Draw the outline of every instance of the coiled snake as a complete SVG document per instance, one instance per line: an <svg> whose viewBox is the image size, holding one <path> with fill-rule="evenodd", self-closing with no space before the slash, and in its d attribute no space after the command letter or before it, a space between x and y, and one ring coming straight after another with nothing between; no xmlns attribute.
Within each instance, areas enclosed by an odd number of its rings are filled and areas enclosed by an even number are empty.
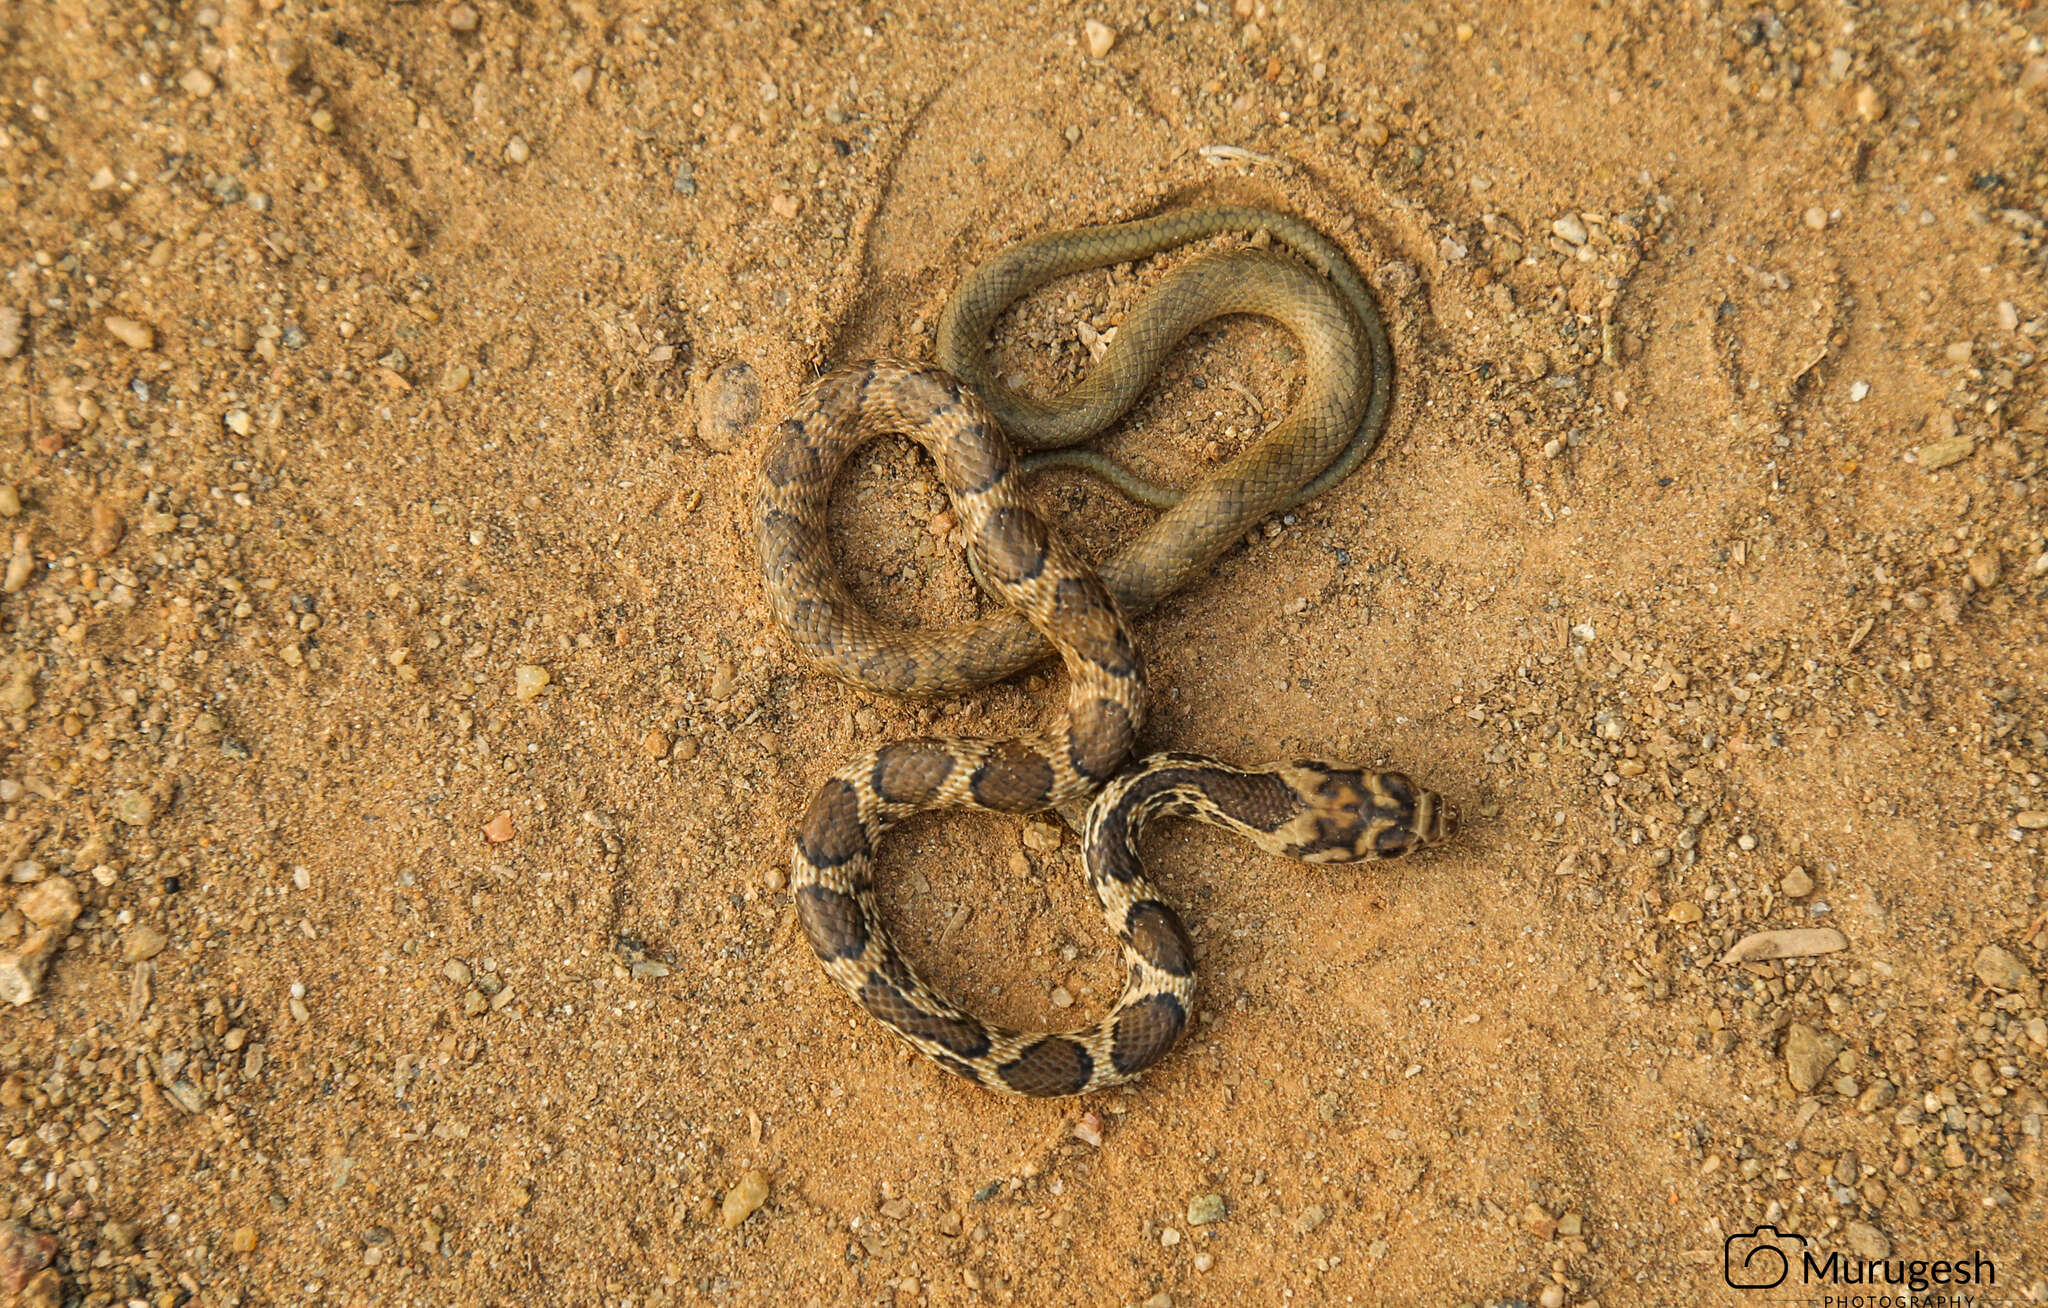
<svg viewBox="0 0 2048 1308"><path fill-rule="evenodd" d="M824 669L854 684L901 696L937 696L991 683L1057 650L1070 676L1065 712L1041 733L1014 739L909 739L861 754L837 770L817 793L794 835L792 887L798 920L829 976L899 1037L949 1070L998 1092L1035 1096L1076 1095L1133 1078L1174 1046L1192 1013L1194 950L1179 916L1145 874L1136 852L1141 830L1156 815L1192 816L1241 833L1263 849L1313 863L1394 857L1454 832L1455 810L1403 776L1305 760L1248 770L1193 754L1157 753L1124 770L1146 718L1145 675L1128 621L1188 580L1261 519L1336 484L1372 449L1386 414L1392 355L1373 302L1344 256L1301 220L1261 210L1215 208L1036 238L1010 248L972 273L941 319L940 368L884 359L842 367L817 380L768 441L756 486L755 524L772 607L801 650ZM959 806L1015 813L1074 806L1100 789L1082 825L1083 869L1128 965L1123 993L1104 1018L1081 1030L1036 1034L995 1028L936 993L905 960L883 927L873 896L874 848L887 829L915 812ZM1300 401L1271 433L1183 494L1155 486L1098 456L1065 448L1100 432L1128 408L1175 343L1201 321L1243 312L1285 324L1302 344L1305 378ZM979 577L1009 611L956 626L905 631L879 626L849 593L833 567L825 522L832 481L853 449L881 434L905 434L929 451L962 525ZM1205 255L1175 273L1134 307L1096 368L1052 405L1017 394L989 373L986 334L1007 304L1060 274L1135 259L1228 231L1268 233L1310 265L1257 249ZM1163 514L1109 562L1091 567L1036 510L1021 473L1042 463L1084 467ZM1011 446L1047 451L1021 464Z"/></svg>

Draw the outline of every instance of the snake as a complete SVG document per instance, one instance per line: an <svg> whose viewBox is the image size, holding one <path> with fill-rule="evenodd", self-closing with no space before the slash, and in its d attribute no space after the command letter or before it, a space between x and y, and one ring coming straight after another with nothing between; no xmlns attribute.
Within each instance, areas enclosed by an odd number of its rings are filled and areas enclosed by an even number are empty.
<svg viewBox="0 0 2048 1308"><path fill-rule="evenodd" d="M900 1039L944 1069L999 1094L1034 1097L1076 1096L1136 1078L1176 1046L1194 1011L1196 950L1185 923L1140 860L1140 836L1156 818L1191 817L1237 833L1265 851L1312 864L1395 859L1456 833L1457 809L1403 774L1304 758L1249 769L1197 754L1167 751L1129 762L1148 717L1144 662L1130 624L1267 516L1341 480L1370 452L1385 418L1392 355L1372 299L1344 256L1303 220L1262 209L1208 208L1033 238L1008 248L969 274L940 319L939 366L883 357L837 367L812 382L765 442L754 484L754 528L771 608L802 654L821 669L859 687L913 699L985 685L1057 653L1068 676L1065 709L1038 731L1009 739L917 737L862 751L822 782L791 835L791 889L796 920L829 979ZM1105 1015L1088 1026L1059 1032L1016 1031L982 1020L926 983L890 936L875 899L876 850L887 830L916 813L956 807L1019 814L1082 807L1081 870L1124 957L1124 987ZM1304 383L1291 411L1251 447L1180 492L1073 447L1127 411L1174 345L1199 323L1229 314L1258 314L1286 325L1302 344ZM882 435L908 436L932 457L978 576L1002 610L971 622L906 631L882 625L863 609L835 570L826 526L832 486L852 451ZM1139 299L1094 370L1050 404L1019 393L991 373L986 334L1011 302L1063 274L1137 259L1229 231L1263 233L1297 256L1246 248L1199 255ZM1090 471L1161 514L1111 559L1095 566L1044 516L1024 482L1033 468L1064 465Z"/></svg>

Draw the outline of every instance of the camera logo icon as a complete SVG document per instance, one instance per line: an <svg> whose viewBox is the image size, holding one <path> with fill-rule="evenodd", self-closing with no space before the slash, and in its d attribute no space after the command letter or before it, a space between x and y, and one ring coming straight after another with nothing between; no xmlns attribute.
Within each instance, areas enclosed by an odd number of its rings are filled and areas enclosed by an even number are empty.
<svg viewBox="0 0 2048 1308"><path fill-rule="evenodd" d="M1772 1289L1783 1283L1789 1273L1793 1259L1799 1257L1807 1241L1804 1236L1780 1231L1772 1225L1761 1225L1746 1233L1736 1233L1727 1237L1724 1248L1724 1279L1730 1288L1749 1290Z"/></svg>

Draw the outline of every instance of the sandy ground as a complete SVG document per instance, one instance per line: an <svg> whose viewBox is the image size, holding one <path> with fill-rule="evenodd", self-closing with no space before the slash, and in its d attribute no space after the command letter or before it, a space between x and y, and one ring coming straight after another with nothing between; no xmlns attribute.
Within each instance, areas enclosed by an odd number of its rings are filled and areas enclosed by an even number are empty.
<svg viewBox="0 0 2048 1308"><path fill-rule="evenodd" d="M2048 709L2043 707L2048 9L2038 5L1461 4L739 5L46 2L0 12L0 845L18 902L0 931L24 1003L0 1019L0 1292L37 1304L1760 1303L1724 1282L1725 1241L1764 1222L1849 1258L1991 1258L2000 1296L2043 1299ZM855 694L805 668L767 616L744 507L761 431L824 363L881 351L920 356L962 271L1018 236L1222 198L1294 209L1343 243L1380 293L1400 362L1388 439L1364 471L1139 624L1161 706L1145 741L1252 762L1298 751L1403 767L1461 803L1459 840L1387 870L1302 869L1203 828L1171 828L1151 853L1202 949L1201 1022L1142 1085L1077 1104L1000 1101L918 1063L826 983L796 933L780 869L788 824L839 757L914 731L1009 732L1052 710L1056 674L923 709ZM1058 827L952 816L913 824L886 848L887 909L921 967L994 1019L1061 1025L1113 998L1117 963ZM1293 348L1278 328L1239 320L1199 332L1109 447L1172 477L1244 442L1289 402ZM842 563L873 607L905 623L979 611L924 457L884 443L848 479L834 523ZM1063 282L1003 324L1003 366L1053 388L1172 258ZM1098 552L1141 519L1095 485L1054 475L1045 504ZM1833 928L1847 947L1819 958L1722 961L1751 932Z"/></svg>

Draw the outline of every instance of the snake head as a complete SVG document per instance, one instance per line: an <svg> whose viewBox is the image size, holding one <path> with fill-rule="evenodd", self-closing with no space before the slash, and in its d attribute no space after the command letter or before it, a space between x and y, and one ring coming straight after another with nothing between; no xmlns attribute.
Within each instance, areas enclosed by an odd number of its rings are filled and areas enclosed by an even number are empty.
<svg viewBox="0 0 2048 1308"><path fill-rule="evenodd" d="M1282 829L1286 854L1303 861L1319 863L1348 862L1399 857L1425 845L1441 842L1456 833L1459 821L1455 808L1435 792L1417 787L1404 773L1375 772L1314 760L1299 760L1278 769L1303 801L1303 807Z"/></svg>

